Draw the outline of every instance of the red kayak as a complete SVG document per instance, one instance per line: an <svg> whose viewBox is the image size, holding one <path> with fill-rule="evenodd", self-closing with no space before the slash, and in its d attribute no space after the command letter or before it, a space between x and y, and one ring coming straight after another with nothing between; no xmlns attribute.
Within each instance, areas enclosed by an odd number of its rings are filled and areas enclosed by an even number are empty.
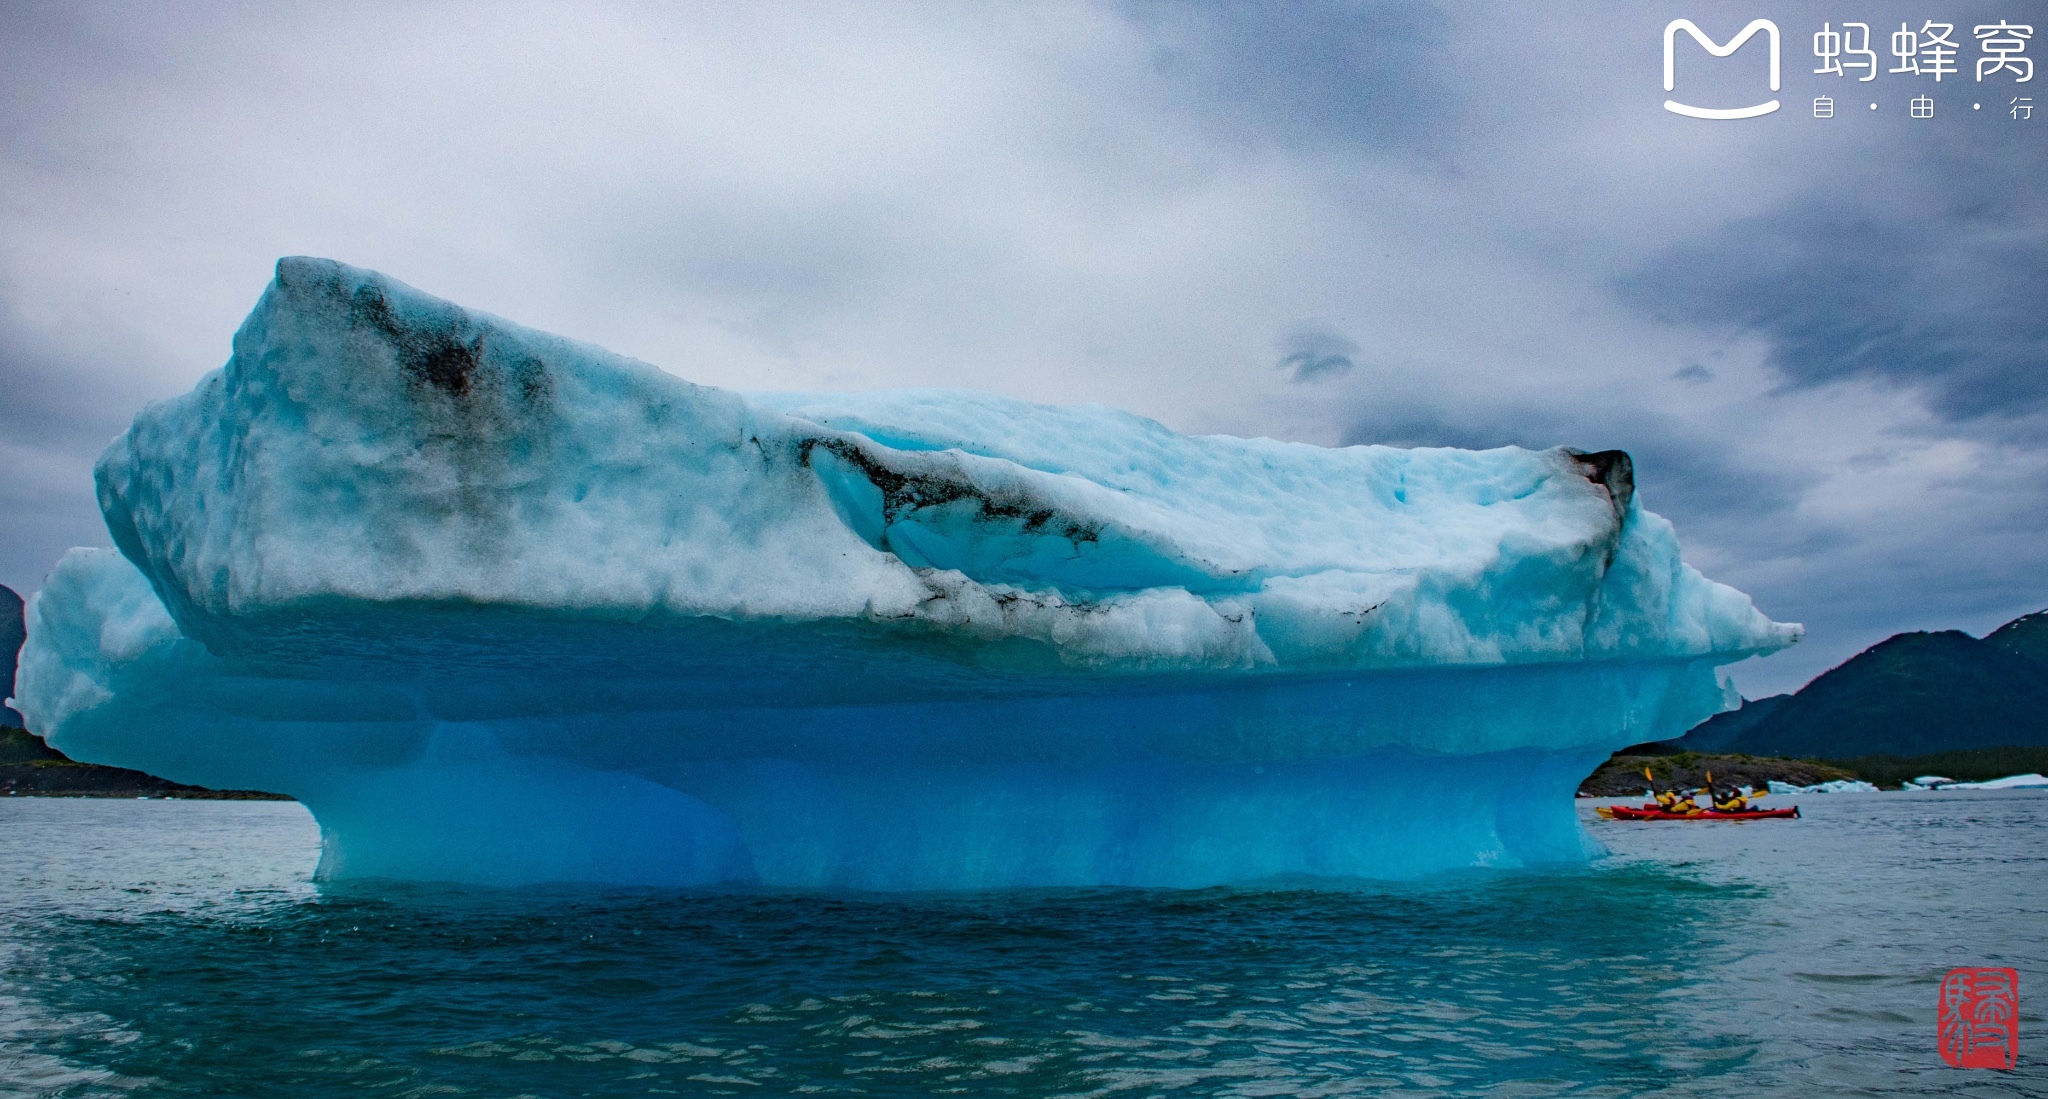
<svg viewBox="0 0 2048 1099"><path fill-rule="evenodd" d="M1797 807L1777 809L1749 809L1737 812L1707 811L1691 814L1671 813L1653 806L1635 807L1627 806L1595 807L1599 818L1613 820L1665 820L1682 821L1705 820L1741 820L1787 818L1796 818L1800 815Z"/></svg>

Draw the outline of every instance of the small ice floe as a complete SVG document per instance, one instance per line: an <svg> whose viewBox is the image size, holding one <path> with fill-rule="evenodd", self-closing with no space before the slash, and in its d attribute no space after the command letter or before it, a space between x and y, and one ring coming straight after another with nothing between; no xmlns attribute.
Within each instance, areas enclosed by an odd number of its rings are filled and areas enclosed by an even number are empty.
<svg viewBox="0 0 2048 1099"><path fill-rule="evenodd" d="M1770 780L1768 784L1770 793L1776 795L1787 795L1879 792L1879 788L1869 782L1858 780L1835 780L1809 785L1796 785L1777 780Z"/></svg>
<svg viewBox="0 0 2048 1099"><path fill-rule="evenodd" d="M1940 776L1921 776L1902 785L1905 790L1954 789L1968 789L1987 790L2030 788L2048 788L2048 777L2038 773L2027 773L1979 782L1961 782Z"/></svg>

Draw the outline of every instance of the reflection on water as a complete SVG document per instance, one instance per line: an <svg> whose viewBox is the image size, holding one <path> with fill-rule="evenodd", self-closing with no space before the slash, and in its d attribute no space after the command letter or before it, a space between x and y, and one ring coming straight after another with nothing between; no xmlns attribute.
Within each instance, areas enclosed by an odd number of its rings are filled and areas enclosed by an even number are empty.
<svg viewBox="0 0 2048 1099"><path fill-rule="evenodd" d="M292 804L0 800L0 1095L451 1095L832 1094L1631 1095L1666 1086L1678 1095L2043 1094L2038 1009L2023 1015L2021 1070L2007 1074L1946 1070L1934 1052L1933 1009L1938 977L1954 964L2018 966L2025 1008L2048 974L2048 794L1989 793L1810 797L1798 822L1592 826L1616 857L1566 873L1475 873L1404 884L1276 883L1260 890L1075 890L911 897L552 889L499 892L400 886L318 890L309 884L318 834Z"/></svg>

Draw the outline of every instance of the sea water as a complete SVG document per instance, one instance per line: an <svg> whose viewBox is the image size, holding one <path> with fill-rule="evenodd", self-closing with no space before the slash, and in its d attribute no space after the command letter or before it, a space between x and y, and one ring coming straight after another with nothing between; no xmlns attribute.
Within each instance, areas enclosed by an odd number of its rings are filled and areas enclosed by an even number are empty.
<svg viewBox="0 0 2048 1099"><path fill-rule="evenodd" d="M0 799L0 1095L404 1096L845 1095L1632 1095L2048 1094L2041 1010L2048 980L2048 792L1989 792L1808 797L1797 822L1648 824L1588 821L1612 857L1561 870L1470 872L1402 883L1274 882L1264 888L901 894L313 885L318 829L297 804ZM2012 1073L1948 1070L1937 1057L1933 1015L1940 975L1963 964L2017 967L2022 1001L2020 1068Z"/></svg>

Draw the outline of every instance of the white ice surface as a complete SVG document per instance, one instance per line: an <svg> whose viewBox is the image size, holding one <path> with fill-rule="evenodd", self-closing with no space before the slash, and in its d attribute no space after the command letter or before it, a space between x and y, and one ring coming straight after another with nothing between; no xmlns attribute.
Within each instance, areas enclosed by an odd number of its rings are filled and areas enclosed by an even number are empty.
<svg viewBox="0 0 2048 1099"><path fill-rule="evenodd" d="M2048 787L2048 777L2037 773L2028 773L1977 782L1960 782L1937 776L1923 776L1918 780L1904 784L1907 790L1947 790L1951 789L1976 790L2024 789ZM1929 777L1936 780L1929 783Z"/></svg>
<svg viewBox="0 0 2048 1099"><path fill-rule="evenodd" d="M1878 793L1880 788L1868 782L1859 780L1835 780L1809 785L1796 785L1777 780L1768 780L1769 793L1780 795L1855 793Z"/></svg>

